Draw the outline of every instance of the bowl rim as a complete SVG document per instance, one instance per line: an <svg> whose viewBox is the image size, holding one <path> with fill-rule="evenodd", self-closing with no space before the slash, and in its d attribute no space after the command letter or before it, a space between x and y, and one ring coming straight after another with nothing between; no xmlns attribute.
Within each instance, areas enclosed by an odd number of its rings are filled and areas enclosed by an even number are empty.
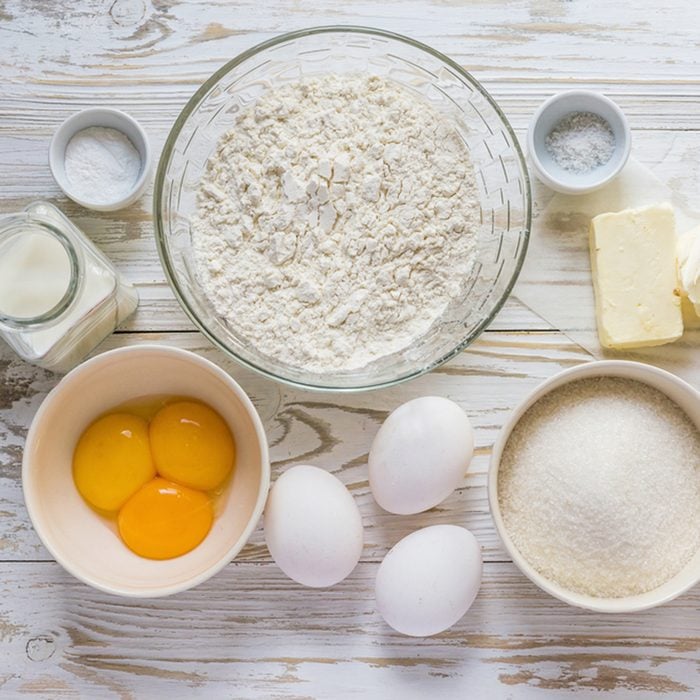
<svg viewBox="0 0 700 700"><path fill-rule="evenodd" d="M474 341L493 320L508 299L521 271L527 252L532 223L532 205L531 182L524 154L514 130L502 110L481 83L454 60L425 44L400 34L380 29L357 25L327 25L287 32L255 45L241 53L214 72L197 90L187 102L173 124L162 149L154 180L153 197L153 209L155 236L158 252L166 278L182 309L204 336L228 356L248 368L266 377L293 387L318 391L347 393L391 387L430 372L459 354ZM523 184L523 194L525 202L524 221L516 264L508 284L488 315L475 327L473 331L450 351L428 365L393 378L363 385L337 386L307 382L283 376L237 354L202 323L194 309L189 304L181 291L169 257L164 224L161 214L161 202L164 198L165 173L172 157L176 140L190 115L216 83L233 68L260 52L305 36L336 33L347 33L374 36L401 42L430 54L450 67L485 99L498 115L512 142Z"/></svg>
<svg viewBox="0 0 700 700"><path fill-rule="evenodd" d="M581 89L576 89L556 93L549 97L541 104L533 115L529 124L526 138L528 155L533 169L537 177L547 186L551 189L564 194L581 195L595 191L603 187L618 176L627 163L631 152L631 132L628 119L617 103L606 95L597 91ZM615 149L623 153L619 163L613 171L596 182L583 185L572 184L572 180L565 180L558 178L545 167L540 158L538 150L535 146L534 137L537 125L545 113L553 106L562 101L570 100L574 98L583 98L591 104L590 112L597 113L595 106L599 104L605 104L614 112L620 121L625 141Z"/></svg>
<svg viewBox="0 0 700 700"><path fill-rule="evenodd" d="M511 412L498 434L491 452L487 482L488 502L492 518L501 541L516 567L537 587L564 603L590 611L605 613L631 613L653 608L666 603L685 593L700 581L700 566L694 578L667 594L642 602L639 598L654 593L655 588L642 594L617 598L592 596L571 591L540 574L519 551L510 537L502 516L498 498L498 474L503 451L513 430L526 412L537 402L552 391L576 380L606 376L626 378L646 384L666 395L666 391L659 385L664 381L670 382L694 397L700 405L700 393L688 383L672 373L652 365L628 360L595 360L587 361L559 372L539 384L523 398Z"/></svg>
<svg viewBox="0 0 700 700"><path fill-rule="evenodd" d="M215 575L231 562L246 544L260 521L270 487L271 471L267 438L259 415L248 395L230 375L211 361L193 352L179 348L155 343L148 343L117 348L104 352L82 363L65 375L51 390L43 400L32 420L25 441L21 469L23 494L26 508L35 531L41 542L60 565L78 580L106 593L131 598L154 598L167 596L193 588ZM253 424L261 455L261 476L258 493L251 517L237 540L216 563L192 576L183 582L169 586L151 587L143 591L112 585L85 575L81 568L74 566L70 556L55 547L51 538L43 529L40 518L36 517L37 508L30 478L29 447L39 438L39 432L43 417L53 402L57 401L66 385L80 380L81 376L92 371L96 366L108 364L115 358L126 354L139 354L170 355L196 364L203 369L212 373L226 383L241 403Z"/></svg>

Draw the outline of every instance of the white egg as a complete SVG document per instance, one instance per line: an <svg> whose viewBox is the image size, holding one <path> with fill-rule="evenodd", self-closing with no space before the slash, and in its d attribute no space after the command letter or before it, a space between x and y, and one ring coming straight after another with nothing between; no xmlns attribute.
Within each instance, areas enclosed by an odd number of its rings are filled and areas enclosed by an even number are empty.
<svg viewBox="0 0 700 700"><path fill-rule="evenodd" d="M397 631L410 636L430 636L446 630L457 622L467 611L475 599L481 583L482 561L479 544L470 531L454 525L435 525L413 532L398 542L388 553L380 565L377 576L375 589L377 609L386 622Z"/></svg>
<svg viewBox="0 0 700 700"><path fill-rule="evenodd" d="M363 546L363 528L359 510L352 496L340 480L324 470L313 466L300 465L289 469L277 479L269 495L264 515L264 530L266 542L273 559L286 575L297 582L310 587L325 587L333 585L346 578L355 567L361 555Z"/></svg>
<svg viewBox="0 0 700 700"><path fill-rule="evenodd" d="M427 510L442 502L461 482L472 458L474 449L473 429L465 412L456 403L441 397L429 396L412 400L400 406L390 414L378 432L372 444L368 458L370 488L377 503L388 512L399 514L413 514Z"/></svg>

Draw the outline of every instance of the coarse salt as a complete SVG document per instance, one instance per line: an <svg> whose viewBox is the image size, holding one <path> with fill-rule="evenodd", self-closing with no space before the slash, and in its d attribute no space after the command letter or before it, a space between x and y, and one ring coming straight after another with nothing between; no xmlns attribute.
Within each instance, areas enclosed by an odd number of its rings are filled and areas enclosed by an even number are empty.
<svg viewBox="0 0 700 700"><path fill-rule="evenodd" d="M575 112L566 116L559 121L545 139L545 146L555 163L565 170L579 174L583 174L602 166L610 160L615 148L615 136L608 122L598 115L591 112Z"/></svg>
<svg viewBox="0 0 700 700"><path fill-rule="evenodd" d="M506 529L519 552L540 574L570 590L599 597L618 597L640 594L660 586L680 571L700 546L700 434L685 413L663 393L634 380L606 377L574 381L547 394L529 409L514 428L503 452L498 479L499 502Z"/></svg>

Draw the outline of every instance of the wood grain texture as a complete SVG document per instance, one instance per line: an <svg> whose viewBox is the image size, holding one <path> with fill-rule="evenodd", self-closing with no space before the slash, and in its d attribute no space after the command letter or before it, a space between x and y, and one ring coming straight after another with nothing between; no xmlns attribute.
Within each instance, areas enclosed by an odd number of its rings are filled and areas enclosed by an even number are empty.
<svg viewBox="0 0 700 700"><path fill-rule="evenodd" d="M235 563L197 589L159 601L125 601L83 587L52 562L5 565L0 610L0 632L7 661L0 684L4 698L30 693L45 698L80 697L155 698L350 698L369 697L421 699L433 694L441 698L481 698L560 697L571 692L577 697L649 698L661 693L665 698L687 698L700 681L697 657L700 641L694 620L700 601L698 591L642 616L609 616L589 614L558 603L525 581L511 563L488 565L481 592L468 615L448 632L428 639L411 639L388 630L374 609L373 590L376 564L360 564L350 577L331 590L313 591L289 582L273 564Z"/></svg>
<svg viewBox="0 0 700 700"><path fill-rule="evenodd" d="M348 580L329 591L307 591L287 580L271 562L259 528L234 564L195 590L165 600L127 601L101 594L76 582L49 558L28 521L21 494L20 465L24 438L31 418L58 377L18 361L6 347L0 351L0 697L87 698L448 698L694 698L700 696L700 594L697 589L660 609L636 615L603 616L572 609L541 593L516 570L500 545L489 516L485 484L490 447L509 411L540 381L588 356L513 298L475 346L438 371L401 387L358 395L319 394L281 387L235 365L205 341L178 307L164 279L153 238L151 190L129 210L105 215L87 211L63 198L47 168L47 146L54 128L71 113L94 104L126 109L145 125L157 153L182 106L210 73L239 52L280 32L321 24L363 24L405 33L451 55L476 75L500 103L522 140L532 111L549 94L575 86L602 90L619 102L634 128L634 154L696 209L700 176L700 47L697 42L700 6L691 0L615 4L602 0L392 0L388 1L280 0L265 2L218 0L0 0L0 213L15 211L37 198L49 198L74 219L137 285L142 300L138 312L97 351L128 344L162 342L193 350L221 364L244 386L259 408L269 434L274 475L300 460L331 470L349 486L361 509L367 537L361 564ZM426 393L449 396L465 407L477 431L477 455L460 488L442 506L420 516L392 517L374 505L367 487L366 455L382 418L401 402ZM417 527L444 522L463 524L473 530L482 545L486 562L483 589L469 613L453 630L431 639L415 640L392 633L374 612L373 581L379 561L394 542ZM535 210L545 206L549 193L535 182Z"/></svg>
<svg viewBox="0 0 700 700"><path fill-rule="evenodd" d="M430 514L429 523L456 522L470 527L480 539L487 559L500 560L507 558L494 531L488 511L485 484L490 448L498 431L515 404L546 377L586 359L588 355L557 333L494 333L482 338L467 352L431 374L389 390L359 394L324 394L282 387L236 365L197 333L133 334L113 336L98 351L118 346L150 342L165 343L193 351L216 362L230 372L250 395L265 422L273 466L273 478L292 464L307 463L326 468L346 483L360 505L366 529L365 561L380 561L389 546L417 527L427 524L426 516L392 516L376 506L368 489L366 459L371 442L386 414L406 400L430 393L449 397L466 407L477 434L477 453L461 488ZM0 560L43 560L49 558L32 529L25 510L20 487L21 447L33 414L58 378L19 361L6 348L0 357L0 425L4 431L0 445L3 483L0 489ZM247 561L270 561L259 529L239 557Z"/></svg>

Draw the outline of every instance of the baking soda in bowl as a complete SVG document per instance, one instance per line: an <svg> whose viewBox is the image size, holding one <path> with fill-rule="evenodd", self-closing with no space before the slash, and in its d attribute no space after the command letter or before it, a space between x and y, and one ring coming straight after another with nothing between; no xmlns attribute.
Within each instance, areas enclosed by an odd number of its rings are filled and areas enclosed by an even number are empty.
<svg viewBox="0 0 700 700"><path fill-rule="evenodd" d="M700 547L700 433L685 413L663 393L635 380L610 377L577 380L551 391L529 409L514 428L503 451L498 476L499 505L506 529L519 552L541 575L567 589L590 596L615 598L640 594L656 588L677 574Z"/></svg>
<svg viewBox="0 0 700 700"><path fill-rule="evenodd" d="M75 194L84 201L105 204L118 201L129 195L138 180L142 167L141 157L138 151L126 135L117 129L93 126L82 130L75 134L66 146L64 166L66 175Z"/></svg>

